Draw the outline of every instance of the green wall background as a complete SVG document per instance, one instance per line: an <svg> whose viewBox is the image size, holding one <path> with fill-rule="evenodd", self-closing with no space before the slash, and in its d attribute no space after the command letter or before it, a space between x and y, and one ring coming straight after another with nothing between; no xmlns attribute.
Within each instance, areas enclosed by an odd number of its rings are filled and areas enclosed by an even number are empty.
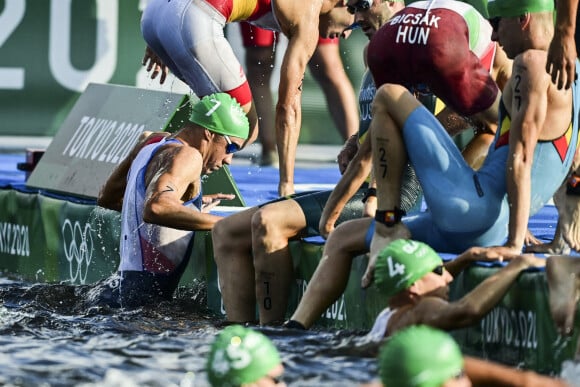
<svg viewBox="0 0 580 387"><path fill-rule="evenodd" d="M134 85L136 72L139 68L144 46L139 33L139 13L136 0L54 0L46 1L0 0L0 118L0 135L20 135L51 136L55 134L66 115L88 82ZM15 77L9 71L21 72L21 85L11 85ZM56 59L51 67L51 55ZM97 51L98 41L103 46Z"/></svg>
<svg viewBox="0 0 580 387"><path fill-rule="evenodd" d="M89 82L117 84L135 86L145 46L141 36L139 24L140 20L139 0L49 0L37 1L15 0L0 0L0 136L53 136L56 132L79 96ZM324 144L338 144L342 142L328 114L325 100L317 85L307 72L305 80L303 104L304 108L304 122L300 142ZM356 31L348 40L341 42L341 50L347 71L356 91L363 69L361 50L367 39L360 31ZM126 108L131 109L132 101L128 101Z"/></svg>
<svg viewBox="0 0 580 387"><path fill-rule="evenodd" d="M89 82L117 84L150 88L157 82L145 81L141 73L141 84L137 80L145 45L140 32L140 19L139 0L0 0L0 136L53 136L78 98ZM307 70L305 77L303 96L303 123L300 138L300 143L325 144L342 144L341 139L330 117L322 91ZM340 41L340 49L346 71L356 92L364 69L362 50L368 40L359 29L353 32L349 39ZM485 10L485 0L466 1L481 10ZM243 55L243 48L233 47L238 56ZM239 39L231 39L232 44L241 44ZM131 109L132 101L128 101L126 108ZM272 90L277 91L276 85L272 85Z"/></svg>

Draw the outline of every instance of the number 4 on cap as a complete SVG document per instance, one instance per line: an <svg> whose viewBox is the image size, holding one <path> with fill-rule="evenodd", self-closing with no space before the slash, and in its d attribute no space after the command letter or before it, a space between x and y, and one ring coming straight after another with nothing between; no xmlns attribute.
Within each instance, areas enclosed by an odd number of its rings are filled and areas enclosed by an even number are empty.
<svg viewBox="0 0 580 387"><path fill-rule="evenodd" d="M390 255L387 260L388 265L389 277L393 277L397 275L403 275L405 272L405 265L400 263L394 263L392 258Z"/></svg>

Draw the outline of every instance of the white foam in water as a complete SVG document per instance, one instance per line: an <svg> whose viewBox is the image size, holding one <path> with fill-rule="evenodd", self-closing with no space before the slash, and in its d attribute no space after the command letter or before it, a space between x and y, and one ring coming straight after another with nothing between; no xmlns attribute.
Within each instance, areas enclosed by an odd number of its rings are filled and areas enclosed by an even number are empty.
<svg viewBox="0 0 580 387"><path fill-rule="evenodd" d="M575 387L580 387L580 363L572 361L564 361L562 364L562 371L560 376L572 386Z"/></svg>
<svg viewBox="0 0 580 387"><path fill-rule="evenodd" d="M196 376L194 372L188 372L183 375L183 377L179 383L169 382L166 380L160 380L159 373L149 371L140 373L136 375L133 373L127 373L118 369L111 369L106 372L104 380L98 383L87 383L79 384L79 387L99 387L103 386L114 387L138 387L146 385L148 386L179 387L210 387L208 382L200 378L196 379Z"/></svg>

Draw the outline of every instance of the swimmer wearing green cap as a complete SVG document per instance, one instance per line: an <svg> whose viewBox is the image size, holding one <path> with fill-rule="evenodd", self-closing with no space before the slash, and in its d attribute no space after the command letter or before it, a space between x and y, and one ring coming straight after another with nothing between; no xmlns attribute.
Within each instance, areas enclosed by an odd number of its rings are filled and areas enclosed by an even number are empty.
<svg viewBox="0 0 580 387"><path fill-rule="evenodd" d="M488 0L487 10L490 18L501 17L518 17L530 13L550 12L554 11L554 0Z"/></svg>
<svg viewBox="0 0 580 387"><path fill-rule="evenodd" d="M218 93L203 97L200 101L194 104L190 117L190 121L215 133L239 138L243 140L247 140L249 133L249 122L244 112L241 107L229 94L223 93Z"/></svg>
<svg viewBox="0 0 580 387"><path fill-rule="evenodd" d="M195 230L211 230L216 222L223 217L209 213L209 209L219 204L221 199L234 199L232 194L218 194L202 196L201 177L231 163L234 151L239 150L249 133L248 119L237 101L224 92L206 96L193 106L189 123L172 135L154 133L141 140L113 172L101 190L98 200L99 205L121 212L121 257L118 272L97 287L95 301L113 306L135 307L171 299L190 258Z"/></svg>
<svg viewBox="0 0 580 387"><path fill-rule="evenodd" d="M480 168L476 170L467 166L461 154L439 121L413 98L401 85L389 84L378 90L373 102L382 101L381 106L373 116L371 127L375 128L373 148L373 168L385 172L377 180L377 197L376 226L372 237L369 263L363 279L365 285L372 282L375 263L380 251L395 239L403 237L425 241L440 251L457 254L472 246L486 246L487 256L511 256L520 254L525 246L528 222L554 195L570 171L579 144L580 82L575 82L572 90L560 90L554 86L545 70L548 48L553 35L553 6L550 0L495 0L489 2L489 15L499 17L492 35L513 62L512 72L501 96L497 131ZM411 162L421 183L429 211L405 218L400 208L401 176L406 161Z"/></svg>
<svg viewBox="0 0 580 387"><path fill-rule="evenodd" d="M449 334L423 325L411 327L396 333L381 347L378 358L379 373L384 386L411 387L468 386L472 385L464 372L464 361L459 346Z"/></svg>
<svg viewBox="0 0 580 387"><path fill-rule="evenodd" d="M233 325L227 327L219 333L212 344L206 367L208 378L213 387L231 387L257 385L266 387L271 385L284 386L280 379L284 370L279 353L269 338L257 331L238 325Z"/></svg>
<svg viewBox="0 0 580 387"><path fill-rule="evenodd" d="M423 243L410 240L399 239L392 242L385 249L380 252L376 267L375 276L375 285L385 296L389 297L399 292L412 286L418 280L425 275L433 271L450 282L452 279L450 275L443 270L443 261L435 251L430 247Z"/></svg>
<svg viewBox="0 0 580 387"><path fill-rule="evenodd" d="M464 356L455 340L446 332L423 325L408 327L397 332L381 346L377 360L381 384L372 384L368 386L403 387L468 387L473 385L480 386L529 386L560 387L569 386L562 380L548 377L529 371L512 368L485 360Z"/></svg>
<svg viewBox="0 0 580 387"><path fill-rule="evenodd" d="M545 265L546 260L528 255L513 256L507 265L485 280L459 300L452 302L448 300L449 286L455 276L477 260L496 261L501 258L486 255L483 248L471 248L445 264L437 253L425 243L404 239L396 239L378 253L374 276L374 284L387 300L388 307L380 313L368 335L369 340L379 342L384 338L401 329L412 325L425 324L433 327L447 330L463 328L478 323L493 307L497 305L521 272L531 267L540 267Z"/></svg>

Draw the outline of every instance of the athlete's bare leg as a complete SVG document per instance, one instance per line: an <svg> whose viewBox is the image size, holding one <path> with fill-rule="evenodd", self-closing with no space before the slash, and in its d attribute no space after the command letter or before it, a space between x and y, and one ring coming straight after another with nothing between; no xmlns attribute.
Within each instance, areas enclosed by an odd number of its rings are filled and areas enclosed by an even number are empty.
<svg viewBox="0 0 580 387"><path fill-rule="evenodd" d="M309 68L312 75L324 92L328 107L330 113L334 123L344 141L357 132L359 123L359 117L356 97L351 83L344 69L339 49L339 44L318 44L316 49L309 63Z"/></svg>
<svg viewBox="0 0 580 387"><path fill-rule="evenodd" d="M258 209L254 207L242 212L231 215L217 222L212 231L212 237L214 256L217 267L221 292L227 320L234 322L254 322L256 318L256 298L254 290L254 268L252 255L251 234L251 218Z"/></svg>
<svg viewBox="0 0 580 387"><path fill-rule="evenodd" d="M546 270L549 292L549 301L552 317L556 325L558 331L562 334L568 335L572 333L577 305L580 298L580 281L579 277L580 271L580 258L569 256L552 256L547 259Z"/></svg>
<svg viewBox="0 0 580 387"><path fill-rule="evenodd" d="M558 210L559 221L562 237L569 247L580 252L580 195L567 194L565 188L561 188L561 193L559 189L557 194L558 198L554 197L555 202Z"/></svg>
<svg viewBox="0 0 580 387"><path fill-rule="evenodd" d="M377 184L377 211L394 211L400 208L400 196L402 176L407 160L406 149L401 131L404 124L409 116L420 104L404 87L398 85L386 84L377 89L372 108L372 119L369 129L372 141L373 163L373 169ZM410 234L407 228L400 222L389 226L377 221L371 245L369 263L366 271L362 279L362 286L366 288L372 283L375 261L378 253L393 240L401 238L409 238Z"/></svg>
<svg viewBox="0 0 580 387"><path fill-rule="evenodd" d="M293 261L289 248L289 240L297 237L307 227L305 214L296 201L292 200L283 200L263 207L252 216L252 247L254 255L255 281L255 290L261 324L270 324L283 323L287 307L291 283L294 279Z"/></svg>
<svg viewBox="0 0 580 387"><path fill-rule="evenodd" d="M246 47L246 58L247 78L251 88L258 118L259 126L259 138L262 152L259 164L263 166L273 165L277 165L277 159L278 155L276 151L274 120L274 106L272 92L270 85L271 77L275 60L275 52L271 46L265 47Z"/></svg>
<svg viewBox="0 0 580 387"><path fill-rule="evenodd" d="M365 218L349 220L339 225L329 236L324 246L322 257L316 269L299 304L291 319L300 323L306 328L310 328L328 307L339 298L344 291L348 283L352 260L358 255L368 252L365 241L366 233L373 219Z"/></svg>
<svg viewBox="0 0 580 387"><path fill-rule="evenodd" d="M382 250L391 242L398 239L411 239L411 234L407 227L401 222L391 227L381 224L377 222L375 226L375 231L371 243L369 261L365 272L362 278L361 284L364 289L370 286L373 280L375 266L377 257L381 250Z"/></svg>
<svg viewBox="0 0 580 387"><path fill-rule="evenodd" d="M580 251L580 226L579 222L580 210L580 152L577 151L571 169L573 174L570 181L576 189L571 189L572 192L568 193L568 186L569 182L565 181L555 195L554 199L559 215L559 224L561 227L562 236L567 244L574 250Z"/></svg>
<svg viewBox="0 0 580 387"><path fill-rule="evenodd" d="M558 211L558 222L553 240L549 243L526 246L526 251L530 252L552 254L569 254L571 247L568 240L573 242L577 250L580 245L580 225L578 224L580 212L580 196L570 195L566 194L567 182L564 182L553 197L555 205Z"/></svg>
<svg viewBox="0 0 580 387"><path fill-rule="evenodd" d="M570 254L570 247L565 241L562 235L560 227L560 222L558 222L553 240L549 243L540 243L532 244L526 237L525 247L525 251L529 252L545 254Z"/></svg>

